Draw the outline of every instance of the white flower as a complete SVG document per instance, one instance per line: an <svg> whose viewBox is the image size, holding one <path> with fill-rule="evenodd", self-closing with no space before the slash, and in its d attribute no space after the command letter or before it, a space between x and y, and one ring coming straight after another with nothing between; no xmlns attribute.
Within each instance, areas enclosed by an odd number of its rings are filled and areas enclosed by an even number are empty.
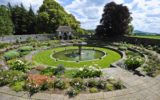
<svg viewBox="0 0 160 100"><path fill-rule="evenodd" d="M84 68L79 68L80 71L83 71Z"/></svg>

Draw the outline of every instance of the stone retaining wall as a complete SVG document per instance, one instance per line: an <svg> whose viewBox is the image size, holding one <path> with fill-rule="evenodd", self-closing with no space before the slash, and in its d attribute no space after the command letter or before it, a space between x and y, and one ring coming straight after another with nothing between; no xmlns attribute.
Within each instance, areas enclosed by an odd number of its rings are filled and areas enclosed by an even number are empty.
<svg viewBox="0 0 160 100"><path fill-rule="evenodd" d="M54 34L33 34L31 35L12 35L8 36L0 37L0 42L5 43L12 43L17 41L21 42L25 41L29 38L35 39L38 40L47 40L52 38L56 35Z"/></svg>
<svg viewBox="0 0 160 100"><path fill-rule="evenodd" d="M134 44L138 44L149 45L159 45L160 47L160 39L157 39L145 38L131 37L123 37L122 40L123 41Z"/></svg>

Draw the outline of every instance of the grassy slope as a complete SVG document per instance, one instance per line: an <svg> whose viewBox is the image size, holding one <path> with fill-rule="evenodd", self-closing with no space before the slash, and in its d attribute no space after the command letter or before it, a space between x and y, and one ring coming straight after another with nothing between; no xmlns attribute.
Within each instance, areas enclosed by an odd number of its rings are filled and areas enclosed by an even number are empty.
<svg viewBox="0 0 160 100"><path fill-rule="evenodd" d="M143 38L147 38L156 39L160 39L160 36L156 36L152 35L148 36L150 35L146 36L148 35L144 36L140 36L136 35L138 36L132 36L134 37Z"/></svg>
<svg viewBox="0 0 160 100"><path fill-rule="evenodd" d="M62 64L66 67L74 68L83 67L84 65L89 66L94 64L98 64L101 68L105 68L110 66L110 64L120 59L122 57L116 52L108 49L102 48L95 48L102 51L107 52L107 57L106 55L103 59L99 60L95 60L82 62L73 62L57 61L53 60L55 59L50 58L51 53L52 55L53 49L51 50L47 50L40 52L34 56L33 55L33 60L40 64L44 64L50 66L56 66L60 64ZM64 50L65 47L61 48L55 48L54 51L59 51ZM68 49L73 49L77 47L69 46L71 47L67 47L67 49L70 48Z"/></svg>

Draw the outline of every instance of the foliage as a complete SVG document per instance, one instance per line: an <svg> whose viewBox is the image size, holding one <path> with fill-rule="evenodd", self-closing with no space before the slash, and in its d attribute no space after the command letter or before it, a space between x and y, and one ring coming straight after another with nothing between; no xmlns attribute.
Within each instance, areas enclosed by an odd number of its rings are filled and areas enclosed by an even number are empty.
<svg viewBox="0 0 160 100"><path fill-rule="evenodd" d="M48 76L36 74L31 74L29 75L28 76L27 81L25 85L25 89L29 91L30 92L30 96L31 95L41 90L43 90L48 89L50 85L48 84L51 83L53 79L49 78Z"/></svg>
<svg viewBox="0 0 160 100"><path fill-rule="evenodd" d="M70 85L74 88L80 91L82 90L86 90L84 89L86 88L82 79L80 78L76 78L74 79L73 79L70 81Z"/></svg>
<svg viewBox="0 0 160 100"><path fill-rule="evenodd" d="M67 95L68 93L69 97L73 97L77 95L78 95L79 91L78 90L74 88L70 88L67 92Z"/></svg>
<svg viewBox="0 0 160 100"><path fill-rule="evenodd" d="M56 69L55 67L54 74L55 75L59 75L64 74L65 70L65 67L63 65L59 65L59 67L58 65Z"/></svg>
<svg viewBox="0 0 160 100"><path fill-rule="evenodd" d="M16 70L24 72L27 72L29 68L28 67L26 63L20 60L15 60L17 61L14 61L11 65L10 69L12 70Z"/></svg>
<svg viewBox="0 0 160 100"><path fill-rule="evenodd" d="M52 67L48 67L40 72L42 73L40 74L50 76L54 75L54 70L56 69Z"/></svg>
<svg viewBox="0 0 160 100"><path fill-rule="evenodd" d="M8 8L9 7L3 6L5 5L0 5L0 36L9 35L13 33L13 25L12 21L10 17L11 17L11 13Z"/></svg>
<svg viewBox="0 0 160 100"><path fill-rule="evenodd" d="M106 90L110 91L114 90L114 85L110 83L107 83L106 86Z"/></svg>
<svg viewBox="0 0 160 100"><path fill-rule="evenodd" d="M97 88L93 87L89 89L90 93L95 93L99 92Z"/></svg>
<svg viewBox="0 0 160 100"><path fill-rule="evenodd" d="M106 83L107 85L106 81L102 80L99 80L97 83L97 88L101 89L105 89L106 87Z"/></svg>
<svg viewBox="0 0 160 100"><path fill-rule="evenodd" d="M16 51L9 51L5 53L4 52L4 56L5 60L9 60L20 57L20 54Z"/></svg>
<svg viewBox="0 0 160 100"><path fill-rule="evenodd" d="M100 77L102 75L102 71L100 69L93 66L88 66L90 67L79 68L79 72L78 70L77 73L75 73L74 77L87 78L96 77Z"/></svg>
<svg viewBox="0 0 160 100"><path fill-rule="evenodd" d="M68 25L72 27L76 32L84 33L84 30L80 28L80 22L76 20L76 19L72 14L68 14L60 4L59 4L54 0L44 0L43 3L39 9L38 12L37 22L38 22L37 26L39 31L38 33L54 33L58 27L58 26L63 25Z"/></svg>
<svg viewBox="0 0 160 100"><path fill-rule="evenodd" d="M15 71L11 70L7 70L9 71L1 71L0 74L0 86L6 85L10 83L11 84L17 81L21 81L25 80L25 74L22 72L17 71L13 70Z"/></svg>
<svg viewBox="0 0 160 100"><path fill-rule="evenodd" d="M110 37L119 36L127 34L128 34L134 29L132 29L130 24L132 19L130 15L129 8L128 10L127 6L123 6L122 4L116 4L115 2L111 2L107 4L106 4L104 8L104 12L100 21L101 25L98 26L96 30L96 35L99 36L104 37L102 36L106 37L106 36Z"/></svg>
<svg viewBox="0 0 160 100"><path fill-rule="evenodd" d="M33 47L31 46L22 46L24 47L20 47L18 50L20 54L21 57L28 54L29 52L33 50Z"/></svg>
<svg viewBox="0 0 160 100"><path fill-rule="evenodd" d="M0 43L0 49L5 48L10 44L7 43Z"/></svg>
<svg viewBox="0 0 160 100"><path fill-rule="evenodd" d="M31 46L22 46L24 47L20 47L18 50L18 51L23 52L28 51L32 51L33 49L33 47Z"/></svg>
<svg viewBox="0 0 160 100"><path fill-rule="evenodd" d="M9 2L8 7L10 8L12 21L13 21L15 33L14 34L22 35L23 34L35 34L35 29L36 17L31 7L30 7L29 11L25 9L25 8L22 3L19 7L19 5L11 6Z"/></svg>
<svg viewBox="0 0 160 100"><path fill-rule="evenodd" d="M119 80L114 84L114 88L117 89L123 89L124 87L124 86L121 80Z"/></svg>
<svg viewBox="0 0 160 100"><path fill-rule="evenodd" d="M90 88L94 87L97 87L98 83L96 80L92 79L91 79L87 81L86 84L87 87L92 87Z"/></svg>
<svg viewBox="0 0 160 100"><path fill-rule="evenodd" d="M126 67L131 70L133 70L139 67L140 67L143 62L143 59L141 57L137 56L138 57L132 57L128 58L125 62Z"/></svg>
<svg viewBox="0 0 160 100"><path fill-rule="evenodd" d="M48 67L45 69L41 71L41 74L50 76L55 75L59 75L64 74L65 70L64 66L62 65L57 66L56 68L52 67Z"/></svg>
<svg viewBox="0 0 160 100"><path fill-rule="evenodd" d="M66 89L67 87L67 85L64 80L60 79L58 79L54 81L54 88L62 89Z"/></svg>
<svg viewBox="0 0 160 100"><path fill-rule="evenodd" d="M23 89L25 85L25 81L16 81L18 82L14 82L13 85L12 83L10 87L15 91L17 92L22 91L23 91Z"/></svg>

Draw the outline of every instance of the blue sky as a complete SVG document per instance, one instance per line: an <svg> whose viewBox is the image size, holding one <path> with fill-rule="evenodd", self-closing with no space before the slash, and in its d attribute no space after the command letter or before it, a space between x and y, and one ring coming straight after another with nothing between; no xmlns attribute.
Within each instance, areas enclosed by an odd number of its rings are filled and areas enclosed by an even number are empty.
<svg viewBox="0 0 160 100"><path fill-rule="evenodd" d="M134 29L149 32L153 32L160 33L160 0L57 0L66 10L68 13L72 13L81 23L81 25L83 28L90 29L94 29L99 23L99 21L103 12L104 5L109 2L113 1L119 4L123 3L124 5L128 6L129 9L132 14L133 19L132 23L134 27ZM11 4L20 4L21 2L25 5L24 6L28 8L31 4L35 11L39 8L39 6L42 4L43 0L0 0L0 4L7 4L7 2L11 2Z"/></svg>

